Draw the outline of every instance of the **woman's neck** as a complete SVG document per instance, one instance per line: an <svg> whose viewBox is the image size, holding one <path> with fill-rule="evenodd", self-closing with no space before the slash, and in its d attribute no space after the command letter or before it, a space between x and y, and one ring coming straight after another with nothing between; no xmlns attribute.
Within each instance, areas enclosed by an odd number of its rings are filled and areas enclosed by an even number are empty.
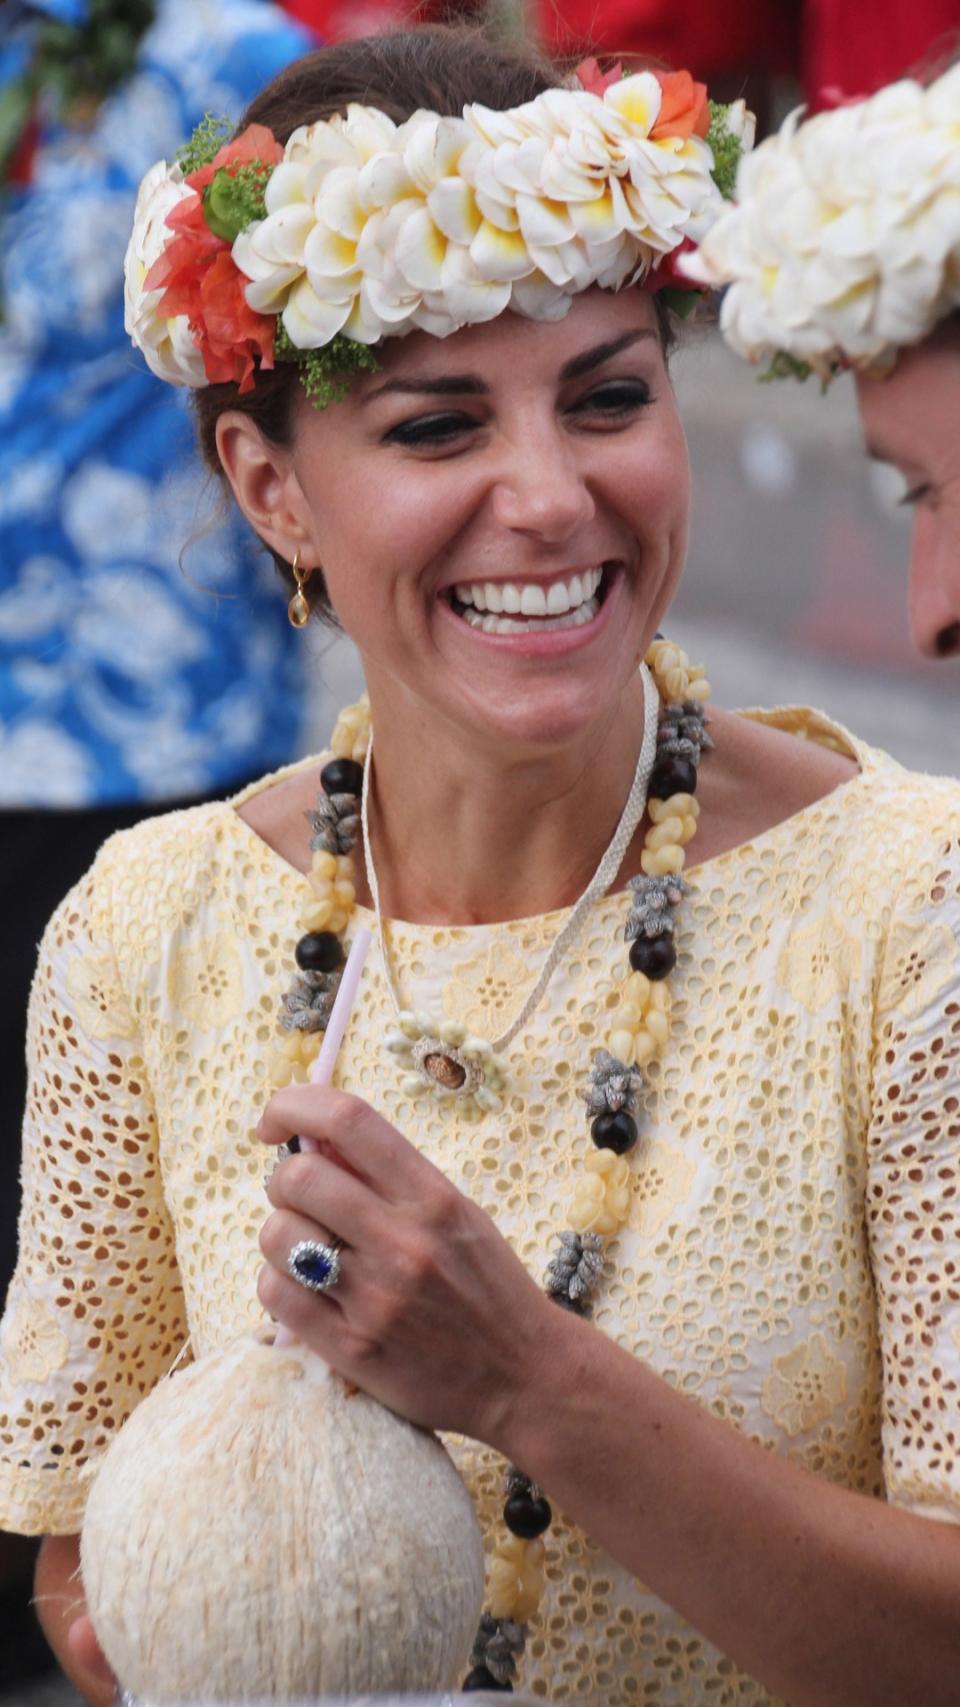
<svg viewBox="0 0 960 1707"><path fill-rule="evenodd" d="M473 924L530 916L572 904L585 888L617 826L633 779L643 736L643 692L638 676L603 725L586 730L560 750L505 759L503 749L465 740L463 731L434 719L398 715L371 690L375 744L369 817L373 857L384 915L420 923ZM633 871L630 850L623 864Z"/></svg>

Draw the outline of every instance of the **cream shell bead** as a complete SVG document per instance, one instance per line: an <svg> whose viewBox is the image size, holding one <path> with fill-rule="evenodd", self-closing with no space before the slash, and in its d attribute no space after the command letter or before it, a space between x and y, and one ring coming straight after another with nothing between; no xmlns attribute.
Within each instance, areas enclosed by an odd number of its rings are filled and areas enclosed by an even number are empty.
<svg viewBox="0 0 960 1707"><path fill-rule="evenodd" d="M675 844L651 850L644 849L641 854L641 868L647 876L663 876L682 872L685 862L685 856L683 848Z"/></svg>
<svg viewBox="0 0 960 1707"><path fill-rule="evenodd" d="M336 910L332 897L328 895L312 904L308 904L303 913L302 920L305 930L310 931L321 931L329 928L330 922Z"/></svg>
<svg viewBox="0 0 960 1707"><path fill-rule="evenodd" d="M615 1011L612 1017L613 1031L621 1031L634 1032L644 1021L644 1010L637 1003L625 1003L622 1007Z"/></svg>
<svg viewBox="0 0 960 1707"><path fill-rule="evenodd" d="M607 1038L606 1046L610 1054L618 1060L628 1065L632 1058L634 1035L633 1030L622 1027L612 1031Z"/></svg>
<svg viewBox="0 0 960 1707"><path fill-rule="evenodd" d="M647 833L644 844L647 849L655 851L674 843L679 843L683 837L684 821L681 817L675 817L671 816L663 820Z"/></svg>
<svg viewBox="0 0 960 1707"><path fill-rule="evenodd" d="M678 793L665 800L652 799L648 804L648 812L652 823L659 824L669 817L699 817L700 807L694 796L686 793Z"/></svg>
<svg viewBox="0 0 960 1707"><path fill-rule="evenodd" d="M629 975L624 984L622 991L625 1000L636 1003L645 1011L647 1002L653 982L642 973L634 971Z"/></svg>
<svg viewBox="0 0 960 1707"><path fill-rule="evenodd" d="M647 1066L655 1057L657 1053L657 1044L652 1034L645 1027L637 1033L633 1041L632 1064L641 1068Z"/></svg>
<svg viewBox="0 0 960 1707"><path fill-rule="evenodd" d="M331 751L336 758L346 758L362 763L366 755L370 733L370 709L368 696L364 694L356 704L347 707L340 713L331 738Z"/></svg>
<svg viewBox="0 0 960 1707"><path fill-rule="evenodd" d="M569 1222L573 1231L609 1234L617 1232L626 1219L629 1209L631 1178L629 1166L625 1158L603 1149L590 1153L583 1165L583 1171L576 1180Z"/></svg>
<svg viewBox="0 0 960 1707"><path fill-rule="evenodd" d="M669 1016L652 1008L645 1019L645 1029L647 1033L658 1047L662 1047L667 1043L670 1033Z"/></svg>
<svg viewBox="0 0 960 1707"><path fill-rule="evenodd" d="M511 1536L498 1543L487 1569L486 1608L494 1618L513 1618L517 1622L528 1622L536 1613L543 1592L545 1549L542 1539L527 1541Z"/></svg>
<svg viewBox="0 0 960 1707"><path fill-rule="evenodd" d="M288 1700L334 1694L440 1691L460 1681L479 1619L483 1593L483 1547L468 1494L440 1443L362 1394L350 1393L321 1360L298 1343L278 1349L252 1336L214 1353L159 1385L133 1413L104 1457L92 1486L81 1538L82 1571L90 1617L108 1660L125 1687L143 1701Z"/></svg>

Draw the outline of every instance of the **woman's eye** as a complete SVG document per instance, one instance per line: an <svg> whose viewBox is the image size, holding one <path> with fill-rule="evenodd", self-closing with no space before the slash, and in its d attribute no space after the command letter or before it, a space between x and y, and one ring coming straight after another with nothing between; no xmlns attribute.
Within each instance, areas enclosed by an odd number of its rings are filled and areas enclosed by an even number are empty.
<svg viewBox="0 0 960 1707"><path fill-rule="evenodd" d="M573 408L574 413L593 413L608 418L620 417L635 413L649 405L653 400L649 385L644 381L621 380L609 382L591 391L577 401Z"/></svg>
<svg viewBox="0 0 960 1707"><path fill-rule="evenodd" d="M399 423L385 434L385 441L409 447L439 447L451 444L477 427L479 423L473 418L464 414L449 413L430 415Z"/></svg>

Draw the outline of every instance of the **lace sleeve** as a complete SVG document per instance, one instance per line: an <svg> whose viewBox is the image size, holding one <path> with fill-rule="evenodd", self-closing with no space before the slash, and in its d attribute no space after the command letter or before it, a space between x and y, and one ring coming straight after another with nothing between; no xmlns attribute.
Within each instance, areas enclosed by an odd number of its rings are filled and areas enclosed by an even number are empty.
<svg viewBox="0 0 960 1707"><path fill-rule="evenodd" d="M960 836L943 841L894 915L879 983L876 1020L876 1065L868 1161L867 1214L877 1300L884 1386L882 1433L885 1482L890 1501L926 1515L960 1522L960 1194L960 950Z"/></svg>
<svg viewBox="0 0 960 1707"><path fill-rule="evenodd" d="M0 1328L0 1528L28 1533L69 1533L79 1528L86 1496L84 1467L101 1453L122 1421L173 1360L187 1335L171 1224L162 1196L153 1108L136 1025L124 991L110 935L109 843L96 864L56 911L45 933L31 997L28 1030L29 1092L24 1126L19 1258Z"/></svg>

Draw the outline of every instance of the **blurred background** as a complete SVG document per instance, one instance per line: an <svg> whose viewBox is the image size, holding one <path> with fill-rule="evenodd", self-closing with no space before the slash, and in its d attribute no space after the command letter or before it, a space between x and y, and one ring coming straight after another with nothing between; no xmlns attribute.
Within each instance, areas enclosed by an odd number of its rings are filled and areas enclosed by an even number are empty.
<svg viewBox="0 0 960 1707"><path fill-rule="evenodd" d="M285 627L285 595L249 542L224 515L193 452L184 401L143 370L122 332L122 262L138 179L155 158L170 156L206 110L237 116L260 84L308 45L442 18L469 17L504 36L531 35L562 56L645 54L694 71L720 100L744 94L767 131L800 101L815 109L865 92L939 55L960 30L960 0L739 0L494 0L411 7L385 0L0 0L0 892L22 940L21 997L9 981L1 1046L7 1088L0 1112L0 1294L12 1270L25 995L42 921L111 829L151 811L225 790L325 741L337 708L361 689L350 647L314 626L296 637ZM760 384L707 327L688 327L673 365L694 464L694 516L689 567L668 630L708 665L718 700L729 705L812 702L915 768L960 775L959 664L924 664L911 652L905 612L909 525L898 478L863 458L851 384L840 378L823 397L814 381ZM28 1608L32 1547L0 1535L0 1707L72 1707L80 1700L53 1669Z"/></svg>

